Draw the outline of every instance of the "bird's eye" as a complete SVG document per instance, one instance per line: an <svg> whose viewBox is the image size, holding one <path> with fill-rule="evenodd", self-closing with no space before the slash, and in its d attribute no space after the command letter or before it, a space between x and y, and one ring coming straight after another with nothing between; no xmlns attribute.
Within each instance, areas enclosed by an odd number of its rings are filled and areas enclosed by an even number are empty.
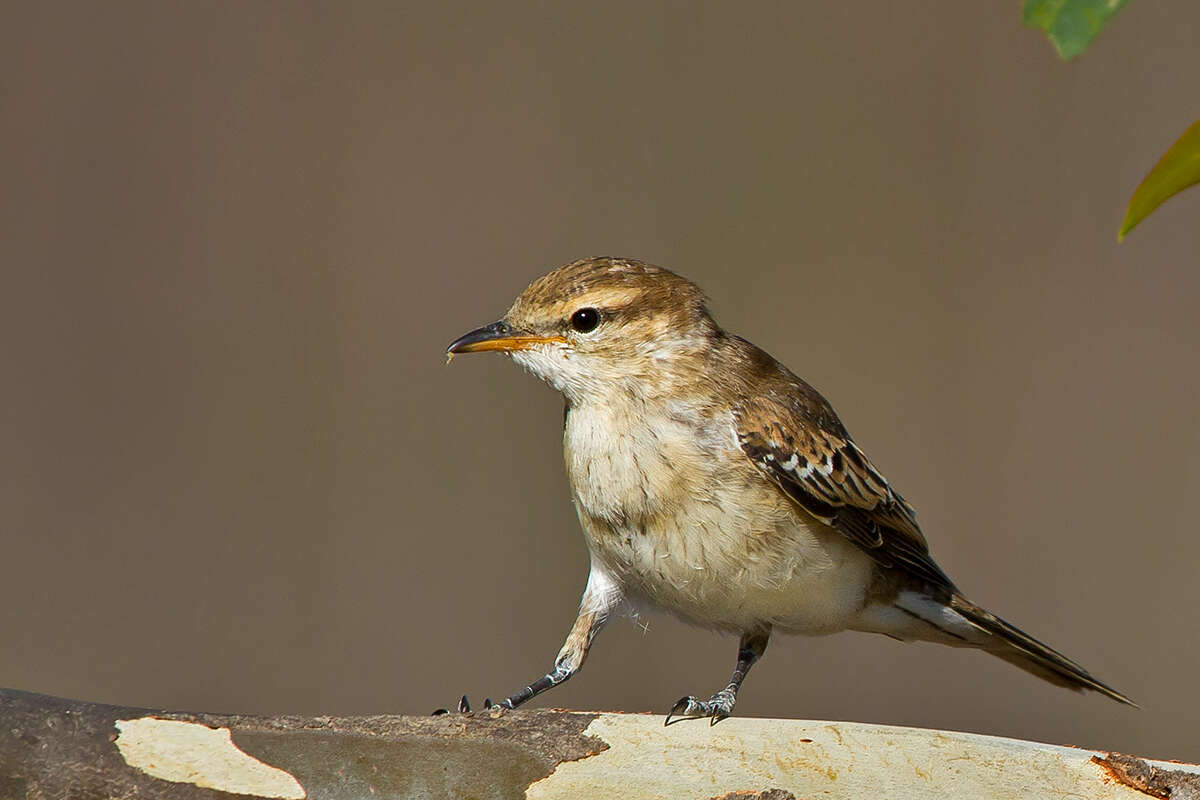
<svg viewBox="0 0 1200 800"><path fill-rule="evenodd" d="M586 307L578 310L573 313L570 319L570 324L573 329L580 333L587 333L592 331L599 325L600 319L600 315L596 308Z"/></svg>

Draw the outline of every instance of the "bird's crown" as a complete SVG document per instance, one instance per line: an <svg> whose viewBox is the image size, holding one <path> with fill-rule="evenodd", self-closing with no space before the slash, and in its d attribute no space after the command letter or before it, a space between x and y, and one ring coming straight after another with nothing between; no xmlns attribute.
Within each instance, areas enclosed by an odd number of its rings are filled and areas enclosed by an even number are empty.
<svg viewBox="0 0 1200 800"><path fill-rule="evenodd" d="M506 315L506 320L511 324L532 328L571 327L572 317L576 312L587 309L595 310L599 325L619 321L627 323L633 318L648 319L661 316L664 324L682 325L690 318L707 317L704 294L694 283L668 270L634 259L607 257L594 257L576 261L556 269L532 282L518 297ZM586 313L576 323L587 321L592 316Z"/></svg>

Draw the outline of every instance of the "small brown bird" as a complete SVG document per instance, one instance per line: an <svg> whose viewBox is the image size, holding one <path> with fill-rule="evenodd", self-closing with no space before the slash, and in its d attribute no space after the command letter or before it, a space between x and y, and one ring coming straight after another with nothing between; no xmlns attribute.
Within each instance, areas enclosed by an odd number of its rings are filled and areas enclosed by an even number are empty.
<svg viewBox="0 0 1200 800"><path fill-rule="evenodd" d="M575 261L532 282L500 321L466 334L449 345L448 354L499 350L562 393L566 402L564 453L571 491L592 561L578 616L550 672L501 702L513 708L577 673L596 634L618 607L648 605L664 609L690 622L740 634L736 666L727 686L705 700L691 695L678 700L668 716L724 718L731 714L740 686L774 631L814 635L853 630L982 649L1057 685L1095 691L1132 706L1133 702L1064 656L965 598L932 558L913 509L876 470L821 394L756 346L719 328L706 308L705 297L695 284L669 271L636 260L605 257Z"/></svg>

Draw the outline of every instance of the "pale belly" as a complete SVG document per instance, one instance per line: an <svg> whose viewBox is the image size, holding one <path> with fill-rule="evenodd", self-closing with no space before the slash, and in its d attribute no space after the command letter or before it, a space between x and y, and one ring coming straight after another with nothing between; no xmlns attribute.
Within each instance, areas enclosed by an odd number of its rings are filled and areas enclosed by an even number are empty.
<svg viewBox="0 0 1200 800"><path fill-rule="evenodd" d="M814 635L846 630L861 611L873 571L871 559L842 536L797 508L737 453L728 454L699 449L689 439L660 428L652 434L619 439L590 437L586 419L571 419L566 435L568 474L588 547L633 604L655 606L699 625L741 631L767 625L780 630Z"/></svg>
<svg viewBox="0 0 1200 800"><path fill-rule="evenodd" d="M872 574L872 560L839 533L806 516L764 481L761 486L717 488L680 506L641 514L626 508L620 515L594 516L577 497L576 503L589 550L612 575L632 603L659 607L699 625L745 631L763 625L797 633L820 634L845 630L861 612Z"/></svg>
<svg viewBox="0 0 1200 800"><path fill-rule="evenodd" d="M615 530L584 521L588 542L594 557L607 568L634 607L649 605L666 610L688 621L702 626L741 631L769 625L775 629L813 635L837 632L851 626L862 609L872 571L870 559L838 534L797 529L771 547L755 551L746 547L745 534L734 523L719 531L708 527L687 532L672 528L651 531Z"/></svg>

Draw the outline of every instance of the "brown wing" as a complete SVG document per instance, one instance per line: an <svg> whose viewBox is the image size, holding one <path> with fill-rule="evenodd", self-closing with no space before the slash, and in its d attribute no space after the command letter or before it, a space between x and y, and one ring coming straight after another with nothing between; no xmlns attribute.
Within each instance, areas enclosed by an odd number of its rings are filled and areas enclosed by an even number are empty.
<svg viewBox="0 0 1200 800"><path fill-rule="evenodd" d="M884 566L899 568L938 586L954 591L954 585L931 557L911 506L898 495L853 442L822 397L802 382L787 399L757 398L744 402L735 411L738 441L743 451L772 482L806 511L837 530Z"/></svg>

